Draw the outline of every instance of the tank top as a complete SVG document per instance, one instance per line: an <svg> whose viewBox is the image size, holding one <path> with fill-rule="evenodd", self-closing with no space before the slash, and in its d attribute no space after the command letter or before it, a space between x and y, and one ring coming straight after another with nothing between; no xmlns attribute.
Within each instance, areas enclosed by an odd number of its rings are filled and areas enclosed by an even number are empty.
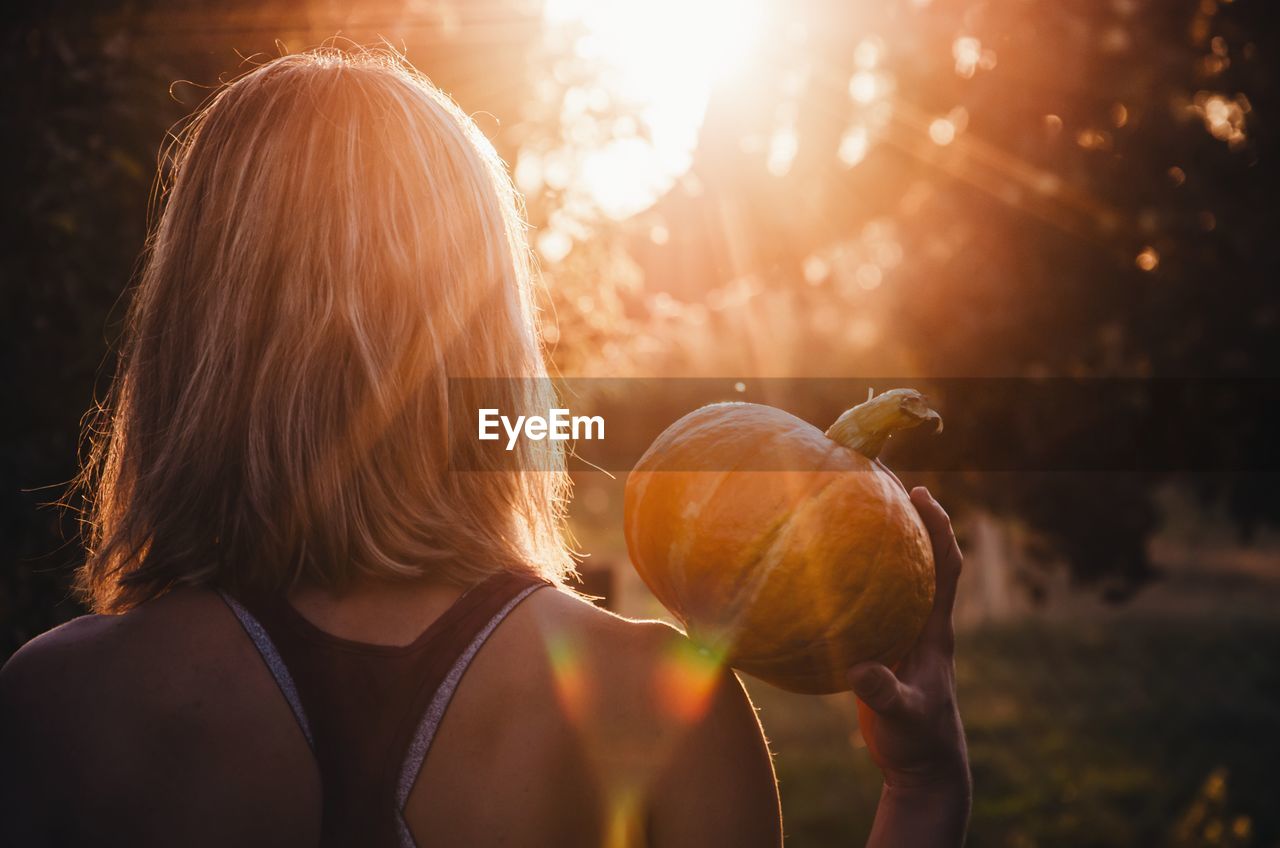
<svg viewBox="0 0 1280 848"><path fill-rule="evenodd" d="M322 788L321 846L416 847L404 816L405 805L455 691L472 660L503 619L533 591L551 584L537 578L502 572L469 589L408 646L377 645L336 637L311 624L284 599L236 599L223 592L222 596L254 644L286 700L317 762Z"/></svg>

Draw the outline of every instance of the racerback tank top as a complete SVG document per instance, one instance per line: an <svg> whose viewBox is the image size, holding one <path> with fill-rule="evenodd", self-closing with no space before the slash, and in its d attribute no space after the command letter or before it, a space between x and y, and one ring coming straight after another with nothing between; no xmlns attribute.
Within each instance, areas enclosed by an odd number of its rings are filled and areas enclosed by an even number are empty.
<svg viewBox="0 0 1280 848"><path fill-rule="evenodd" d="M413 848L416 844L404 817L405 805L456 688L480 648L505 617L532 592L550 584L537 578L502 572L469 589L413 642L404 646L383 646L344 639L323 631L305 619L283 597L265 600L238 600L224 593L223 597L258 650L289 705L315 757L323 786L321 845Z"/></svg>

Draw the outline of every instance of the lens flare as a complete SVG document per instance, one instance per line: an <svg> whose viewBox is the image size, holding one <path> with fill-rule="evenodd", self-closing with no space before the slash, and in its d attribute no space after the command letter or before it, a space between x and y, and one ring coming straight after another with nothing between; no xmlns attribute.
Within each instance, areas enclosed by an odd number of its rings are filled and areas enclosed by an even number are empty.
<svg viewBox="0 0 1280 848"><path fill-rule="evenodd" d="M631 785L616 786L609 794L608 809L608 820L605 838L603 843L606 848L631 848L646 844L643 826L644 815L643 794L637 786Z"/></svg>
<svg viewBox="0 0 1280 848"><path fill-rule="evenodd" d="M587 677L579 651L565 635L556 633L549 636L547 640L547 649L558 700L564 715L574 722L580 722L586 714L589 698L589 689Z"/></svg>
<svg viewBox="0 0 1280 848"><path fill-rule="evenodd" d="M655 671L655 682L659 705L667 714L685 723L693 723L702 717L710 705L723 667L723 657L713 650L683 639L675 642L668 648Z"/></svg>

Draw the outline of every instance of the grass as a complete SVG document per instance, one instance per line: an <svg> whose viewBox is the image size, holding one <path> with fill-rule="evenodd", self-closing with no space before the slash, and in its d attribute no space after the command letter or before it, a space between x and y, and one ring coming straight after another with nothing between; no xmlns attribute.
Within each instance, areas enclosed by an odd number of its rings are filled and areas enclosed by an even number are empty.
<svg viewBox="0 0 1280 848"><path fill-rule="evenodd" d="M1165 617L1126 614L1077 620L1038 620L987 627L961 635L958 666L961 705L967 729L975 786L970 846L1274 845L1280 842L1280 622L1260 617L1229 619L1220 615ZM880 786L879 775L859 740L851 695L816 698L790 695L747 679L776 756L789 846L859 844L868 832Z"/></svg>

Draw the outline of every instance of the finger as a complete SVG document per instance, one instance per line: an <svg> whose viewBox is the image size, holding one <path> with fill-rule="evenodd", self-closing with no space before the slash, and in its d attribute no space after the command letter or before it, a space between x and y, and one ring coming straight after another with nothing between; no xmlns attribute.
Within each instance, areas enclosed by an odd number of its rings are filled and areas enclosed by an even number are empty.
<svg viewBox="0 0 1280 848"><path fill-rule="evenodd" d="M934 555L935 569L935 594L934 605L924 631L934 638L943 638L950 640L953 630L952 617L963 558L956 540L949 517L941 506L924 487L917 487L911 491L911 499L922 519L929 534Z"/></svg>
<svg viewBox="0 0 1280 848"><path fill-rule="evenodd" d="M912 691L896 677L892 671L882 664L873 662L865 662L857 665L849 670L847 678L856 696L877 714L887 716L899 715L909 711L913 703Z"/></svg>

